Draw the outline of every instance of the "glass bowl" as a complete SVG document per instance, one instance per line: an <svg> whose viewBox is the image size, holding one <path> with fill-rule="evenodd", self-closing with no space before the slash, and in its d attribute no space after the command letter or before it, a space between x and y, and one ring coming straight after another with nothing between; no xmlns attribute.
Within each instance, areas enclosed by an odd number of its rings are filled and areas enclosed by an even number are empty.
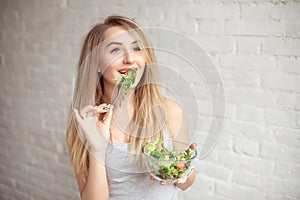
<svg viewBox="0 0 300 200"><path fill-rule="evenodd" d="M177 181L181 178L188 174L190 170L192 161L197 155L197 150L189 148L189 145L185 143L177 141L163 141L157 140L152 143L146 143L142 148L143 157L148 171L154 178L160 181L168 182L169 183L173 183Z"/></svg>

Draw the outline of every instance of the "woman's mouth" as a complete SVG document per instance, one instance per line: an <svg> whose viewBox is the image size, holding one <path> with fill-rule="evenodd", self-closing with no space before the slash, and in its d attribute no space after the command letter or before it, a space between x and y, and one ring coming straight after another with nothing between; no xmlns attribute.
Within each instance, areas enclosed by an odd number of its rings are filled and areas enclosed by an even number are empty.
<svg viewBox="0 0 300 200"><path fill-rule="evenodd" d="M128 73L129 70L129 68L125 68L118 71L119 73L123 75ZM137 68L132 68L132 70L134 70L137 71ZM130 68L131 69L131 68Z"/></svg>
<svg viewBox="0 0 300 200"><path fill-rule="evenodd" d="M128 68L126 69L122 69L118 71L120 74L127 74L129 69Z"/></svg>

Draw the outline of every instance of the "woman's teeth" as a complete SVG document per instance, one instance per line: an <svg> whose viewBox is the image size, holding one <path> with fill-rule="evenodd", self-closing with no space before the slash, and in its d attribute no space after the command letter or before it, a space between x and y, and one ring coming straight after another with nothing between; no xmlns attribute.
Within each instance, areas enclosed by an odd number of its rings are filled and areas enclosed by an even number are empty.
<svg viewBox="0 0 300 200"><path fill-rule="evenodd" d="M120 70L119 73L124 74L125 74L129 71L125 69L124 70Z"/></svg>

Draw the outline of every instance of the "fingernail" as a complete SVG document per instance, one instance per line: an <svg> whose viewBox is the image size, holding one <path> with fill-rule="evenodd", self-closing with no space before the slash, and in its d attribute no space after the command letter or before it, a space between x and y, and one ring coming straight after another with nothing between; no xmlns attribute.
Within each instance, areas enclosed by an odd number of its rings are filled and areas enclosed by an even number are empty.
<svg viewBox="0 0 300 200"><path fill-rule="evenodd" d="M195 149L197 146L197 144L195 143L191 144L190 147L191 149Z"/></svg>
<svg viewBox="0 0 300 200"><path fill-rule="evenodd" d="M103 110L105 110L105 111L109 109L110 108L104 107Z"/></svg>
<svg viewBox="0 0 300 200"><path fill-rule="evenodd" d="M113 105L111 104L107 104L108 107L111 107Z"/></svg>

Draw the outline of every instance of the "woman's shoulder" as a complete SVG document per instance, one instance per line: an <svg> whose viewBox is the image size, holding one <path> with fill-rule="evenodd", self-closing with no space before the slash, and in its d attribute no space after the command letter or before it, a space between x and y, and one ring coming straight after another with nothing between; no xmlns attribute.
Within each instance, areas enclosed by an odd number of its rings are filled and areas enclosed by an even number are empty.
<svg viewBox="0 0 300 200"><path fill-rule="evenodd" d="M178 133L180 126L181 122L182 124L183 111L180 105L174 101L169 99L165 98L166 114L166 121L168 129L173 140L174 139L175 139ZM179 124L179 128L178 126Z"/></svg>
<svg viewBox="0 0 300 200"><path fill-rule="evenodd" d="M169 117L173 117L175 118L180 116L181 118L182 114L182 109L180 105L174 101L169 99L165 98L166 111L169 116Z"/></svg>

